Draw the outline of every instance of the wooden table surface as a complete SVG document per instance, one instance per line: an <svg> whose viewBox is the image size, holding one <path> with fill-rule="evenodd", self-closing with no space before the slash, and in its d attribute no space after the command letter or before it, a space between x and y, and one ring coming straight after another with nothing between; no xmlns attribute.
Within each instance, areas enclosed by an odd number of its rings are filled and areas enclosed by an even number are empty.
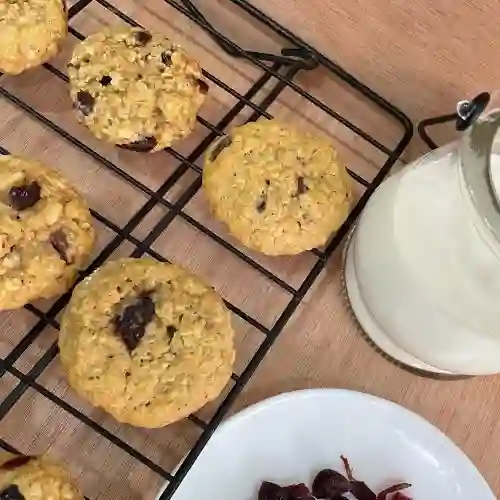
<svg viewBox="0 0 500 500"><path fill-rule="evenodd" d="M500 4L483 0L413 0L253 0L254 4L315 46L404 111L413 121L454 110L456 101L483 90L493 90L500 79L498 23ZM345 303L341 282L341 254L336 253L283 332L236 405L235 409L287 390L315 387L340 387L363 391L392 400L422 415L450 436L472 459L498 496L500 492L500 394L498 377L480 377L458 381L435 381L414 376L385 360L364 341ZM161 482L158 476L45 398L29 390L0 423L0 436L25 452L48 452L68 464L89 498L153 498ZM86 197L91 206L122 227L145 202L143 195L4 98L0 103L0 144L14 152L33 156L62 169ZM272 324L288 300L285 294L186 223L177 219L153 247L163 255L187 266L210 281L222 295L265 324ZM164 153L146 157L109 147L92 138L74 119L65 84L42 68L18 77L2 77L1 85L152 189L157 188L179 163ZM162 31L197 55L209 71L243 93L259 72L247 64L236 62L221 52L203 31L159 0L115 0L111 2L149 28ZM166 468L173 468L199 433L187 420L160 430L147 431L120 425L98 410L91 408L68 388L61 368L56 358L37 381ZM372 177L381 163L381 156L293 92L285 91L270 112L330 135L351 168ZM300 75L300 84L386 142L393 144L402 136L399 127L322 72ZM204 0L197 3L220 30L249 48L272 50L276 42L225 0ZM0 355L6 355L36 321L32 314L24 310L0 314ZM272 259L248 254L293 284L297 284L312 264L312 255ZM72 25L86 34L118 20L95 2L72 20ZM56 339L56 331L46 327L15 365L26 374ZM262 338L252 328L235 319L238 350L236 371L240 371ZM200 115L215 123L235 100L212 84L210 98ZM227 238L224 228L211 219L202 192L186 207L189 214ZM143 238L167 209L157 208L133 233ZM193 179L195 174L189 171L166 197L173 202ZM193 135L177 148L186 154L207 131L200 125ZM0 397L6 396L18 382L7 374L0 379ZM96 252L111 239L111 232L100 225ZM62 68L75 41L71 38L54 65ZM416 140L405 154L407 161L424 149ZM114 255L128 255L134 247L130 243L123 243ZM43 301L36 304L45 311L52 301ZM212 405L201 412L204 417L214 409ZM445 130L437 136L443 140L450 134Z"/></svg>

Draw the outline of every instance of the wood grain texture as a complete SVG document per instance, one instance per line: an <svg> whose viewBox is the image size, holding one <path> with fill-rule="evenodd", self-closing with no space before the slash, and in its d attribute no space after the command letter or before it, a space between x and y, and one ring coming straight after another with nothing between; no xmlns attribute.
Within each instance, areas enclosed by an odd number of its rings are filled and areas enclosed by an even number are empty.
<svg viewBox="0 0 500 500"><path fill-rule="evenodd" d="M496 88L500 73L496 60L500 46L497 27L500 4L483 0L413 0L253 0L254 4L332 58L416 120L453 110L456 101L482 90ZM413 376L384 359L364 341L346 305L341 283L341 257L339 249L297 311L233 410L287 390L311 387L339 387L365 391L392 400L419 413L443 430L470 456L496 492L500 496L500 396L499 377L482 377L452 382L434 381ZM0 436L26 452L47 452L68 464L88 497L96 499L154 499L162 479L46 399L30 389L0 423ZM29 155L58 167L73 181L91 205L117 225L124 226L145 202L147 197L85 153L26 114L22 109L2 99L0 103L0 144L13 152ZM169 259L185 265L209 281L227 299L265 325L271 326L290 298L285 292L178 216L152 247ZM165 152L146 157L107 146L91 137L74 119L65 84L42 68L16 78L2 77L0 84L152 190L158 188L180 163ZM260 72L257 68L223 54L205 32L159 0L114 0L113 4L149 28L163 32L198 56L206 69L244 94ZM57 358L37 381L167 469L173 469L200 433L186 420L160 430L142 430L120 425L101 411L91 408L67 386ZM332 138L348 165L357 172L372 178L384 159L381 154L288 88L269 111ZM299 76L300 85L372 133L383 143L393 146L401 135L399 127L325 72L320 70ZM199 0L198 4L219 29L245 47L275 52L279 42L226 0ZM247 252L250 257L297 287L315 261L310 253L291 258L268 258ZM0 314L0 356L6 356L37 319L23 310ZM261 332L234 316L238 353L235 371L240 373L262 340ZM72 25L87 34L119 20L94 2L72 21ZM232 95L211 83L210 96L200 115L215 124L236 101ZM56 339L57 331L46 327L15 365L26 374ZM186 206L186 214L228 239L224 227L211 218L202 191ZM157 206L132 235L144 239L168 209ZM190 168L165 197L174 203L199 175ZM209 132L199 123L193 135L175 149L187 155ZM8 374L0 379L0 397L8 395L18 382ZM114 235L99 223L96 254ZM75 41L71 36L64 51L53 63L62 70ZM124 241L113 256L128 255L135 247ZM413 158L423 147L417 140L405 157ZM214 412L215 404L208 405L199 414L207 419ZM46 311L53 301L41 301L35 305ZM438 133L438 140L445 140L451 133L445 129ZM237 121L241 122L251 112L247 107Z"/></svg>
<svg viewBox="0 0 500 500"><path fill-rule="evenodd" d="M254 5L293 29L295 33L324 53L401 109L415 122L424 118L454 111L456 102L485 90L492 91L500 88L500 67L496 62L500 44L497 21L500 6L496 2L465 0L458 2L451 0L417 0L410 2L402 0L310 0L271 1L253 0ZM411 147L411 158L425 149L418 141ZM443 140L450 137L446 130L436 136Z"/></svg>

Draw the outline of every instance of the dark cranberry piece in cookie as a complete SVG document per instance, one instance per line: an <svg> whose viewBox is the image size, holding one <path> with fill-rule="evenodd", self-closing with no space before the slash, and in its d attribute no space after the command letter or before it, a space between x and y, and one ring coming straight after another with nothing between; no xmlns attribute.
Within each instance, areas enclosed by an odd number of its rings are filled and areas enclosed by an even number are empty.
<svg viewBox="0 0 500 500"><path fill-rule="evenodd" d="M104 86L108 86L112 81L112 78L110 76L106 75L100 79L100 84Z"/></svg>
<svg viewBox="0 0 500 500"><path fill-rule="evenodd" d="M144 46L148 44L152 39L152 35L149 32L145 31L139 31L135 33L135 39L138 45L140 46Z"/></svg>
<svg viewBox="0 0 500 500"><path fill-rule="evenodd" d="M35 205L41 198L41 189L39 184L35 181L19 186L13 186L9 191L8 195L9 201L8 200L9 206L18 211L22 211Z"/></svg>
<svg viewBox="0 0 500 500"><path fill-rule="evenodd" d="M20 455L9 460L1 465L0 466L0 470L9 471L14 470L26 464L31 461L34 457Z"/></svg>
<svg viewBox="0 0 500 500"><path fill-rule="evenodd" d="M210 156L210 160L211 162L215 161L215 160L223 150L232 144L232 140L229 136L225 136L219 140L211 152Z"/></svg>
<svg viewBox="0 0 500 500"><path fill-rule="evenodd" d="M296 196L298 196L305 193L309 189L305 182L303 177L297 177L297 187Z"/></svg>
<svg viewBox="0 0 500 500"><path fill-rule="evenodd" d="M208 93L209 87L207 83L204 80L198 79L197 78L196 82L199 88L201 94L205 95Z"/></svg>
<svg viewBox="0 0 500 500"><path fill-rule="evenodd" d="M256 206L256 208L257 212L261 213L265 211L266 207L267 204L266 199L262 198Z"/></svg>
<svg viewBox="0 0 500 500"><path fill-rule="evenodd" d="M95 99L89 92L85 91L78 91L76 98L75 106L83 115L88 116L92 113L95 103Z"/></svg>
<svg viewBox="0 0 500 500"><path fill-rule="evenodd" d="M164 65L168 67L170 67L172 64L172 54L166 51L164 51L161 55L161 59Z"/></svg>
<svg viewBox="0 0 500 500"><path fill-rule="evenodd" d="M50 235L49 240L50 243L54 249L58 254L63 261L67 264L71 263L67 256L68 244L67 237L65 233L60 229Z"/></svg>
<svg viewBox="0 0 500 500"><path fill-rule="evenodd" d="M169 341L171 341L177 331L177 329L176 327L172 325L168 325L167 328L167 334Z"/></svg>
<svg viewBox="0 0 500 500"><path fill-rule="evenodd" d="M20 491L17 485L12 484L8 486L0 491L0 500L25 500L25 498Z"/></svg>
<svg viewBox="0 0 500 500"><path fill-rule="evenodd" d="M130 353L138 346L145 333L146 327L154 317L155 311L155 307L154 302L149 295L142 295L137 298L135 302L125 307L123 311L114 318L114 325L117 333L123 341Z"/></svg>
<svg viewBox="0 0 500 500"><path fill-rule="evenodd" d="M142 138L137 141L131 143L125 144L119 144L118 147L125 149L127 149L138 152L148 152L152 150L156 147L157 143L157 139L151 135L150 137L146 137Z"/></svg>

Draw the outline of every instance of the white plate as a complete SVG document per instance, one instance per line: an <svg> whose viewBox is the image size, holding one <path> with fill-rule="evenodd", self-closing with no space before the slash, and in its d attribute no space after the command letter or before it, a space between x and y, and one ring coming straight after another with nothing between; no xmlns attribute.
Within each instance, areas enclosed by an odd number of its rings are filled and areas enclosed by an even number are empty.
<svg viewBox="0 0 500 500"><path fill-rule="evenodd" d="M350 461L356 478L365 482L376 492L392 484L403 481L412 483L413 487L406 492L415 500L496 500L492 491L472 463L451 440L429 423L417 415L393 403L365 394L345 390L318 389L283 394L252 406L231 418L219 428L207 445L175 494L173 500L257 500L257 493L263 479L283 484L303 482L310 486L315 475L322 467L343 471L340 455L344 454Z"/></svg>

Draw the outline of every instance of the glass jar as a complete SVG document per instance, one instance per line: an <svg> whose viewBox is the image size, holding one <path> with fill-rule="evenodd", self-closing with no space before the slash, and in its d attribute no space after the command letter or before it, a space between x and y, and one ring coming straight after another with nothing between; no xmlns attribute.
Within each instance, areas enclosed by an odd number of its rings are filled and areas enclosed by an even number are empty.
<svg viewBox="0 0 500 500"><path fill-rule="evenodd" d="M500 373L500 133L500 110L496 108L485 113L466 131L461 140L435 150L387 178L375 192L361 215L347 247L345 274L346 289L353 310L363 329L377 345L395 359L416 368L439 373L469 375Z"/></svg>

